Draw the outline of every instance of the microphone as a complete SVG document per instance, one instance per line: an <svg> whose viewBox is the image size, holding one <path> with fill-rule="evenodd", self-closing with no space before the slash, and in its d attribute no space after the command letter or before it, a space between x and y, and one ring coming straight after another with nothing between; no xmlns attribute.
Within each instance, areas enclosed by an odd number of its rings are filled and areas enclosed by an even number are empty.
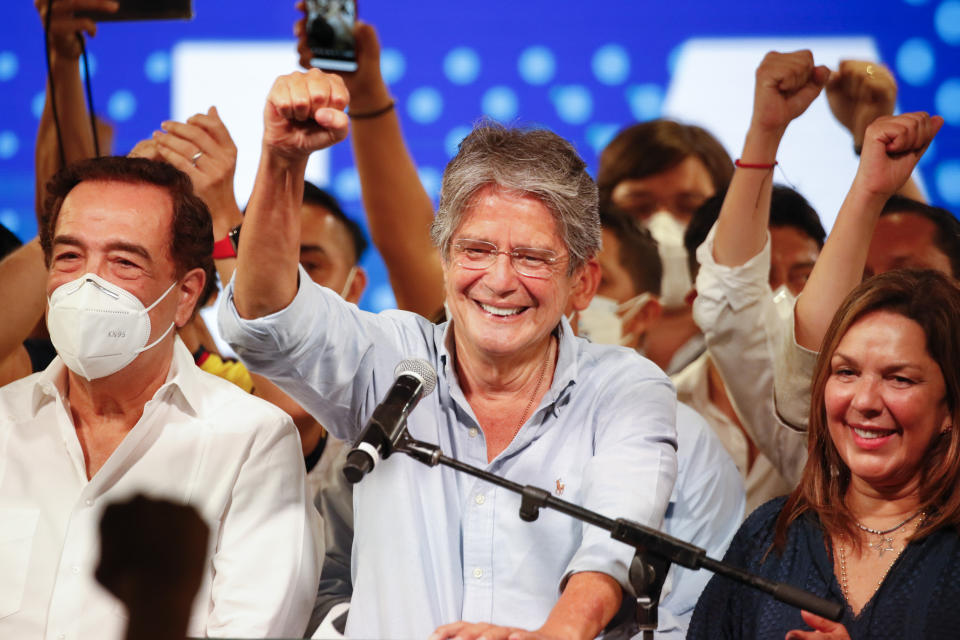
<svg viewBox="0 0 960 640"><path fill-rule="evenodd" d="M392 452L394 446L405 432L407 417L423 396L430 394L436 386L437 375L431 364L423 359L407 359L400 362L395 369L394 374L396 379L384 399L376 408L367 423L365 429L348 454L343 469L344 476L352 484L359 482L383 458L387 458Z"/></svg>

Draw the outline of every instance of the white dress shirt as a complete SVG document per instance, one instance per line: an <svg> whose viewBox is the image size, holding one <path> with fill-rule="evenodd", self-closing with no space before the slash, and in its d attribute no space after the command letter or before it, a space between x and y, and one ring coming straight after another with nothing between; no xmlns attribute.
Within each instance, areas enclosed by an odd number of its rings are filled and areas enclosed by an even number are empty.
<svg viewBox="0 0 960 640"><path fill-rule="evenodd" d="M57 357L46 370L0 388L0 638L66 640L122 638L127 623L125 606L97 583L93 574L99 558L99 521L105 506L138 494L193 505L210 528L208 558L188 630L189 635L246 637L299 636L305 628L316 590L320 561L315 540L319 534L319 516L306 492L300 440L290 418L273 406L196 367L189 352L178 338L167 380L145 405L141 418L93 478L88 480L83 454L65 394L67 369Z"/></svg>
<svg viewBox="0 0 960 640"><path fill-rule="evenodd" d="M771 248L769 234L762 251L742 265L730 267L717 264L713 257L714 228L696 252L700 267L697 279L697 297L694 303L694 318L706 337L709 353L726 386L728 395L743 425L761 452L792 488L798 482L807 458L806 416L809 410L811 377L818 354L797 345L794 336L794 302L790 296L773 295L768 284Z"/></svg>
<svg viewBox="0 0 960 640"><path fill-rule="evenodd" d="M742 477L746 494L746 514L772 498L789 493L794 487L784 479L762 450L758 452L751 466L749 458L749 443L744 431L709 399L708 373L709 353L704 353L681 372L671 377L677 389L679 402L688 404L706 419L735 463Z"/></svg>
<svg viewBox="0 0 960 640"><path fill-rule="evenodd" d="M559 497L612 517L626 517L659 528L676 478L676 402L673 387L660 369L631 350L592 344L575 336L564 318L558 328L558 357L551 387L506 449L490 462L482 429L460 386L450 349L452 324L436 325L414 314L392 310L378 314L363 312L301 274L298 293L288 307L263 318L244 320L235 312L232 284L224 291L219 316L221 333L250 368L272 379L340 439L353 441L394 380L394 368L403 358L426 358L439 374L436 390L421 401L407 420L412 437L439 445L446 454L518 482L542 487ZM346 630L348 636L363 638L425 638L439 625L462 619L535 629L542 625L558 599L558 589L568 575L581 571L602 571L625 585L634 549L611 539L609 533L545 508L534 523L519 518L520 496L446 467L430 468L400 453L382 461L354 489L355 532L351 557L353 594Z"/></svg>

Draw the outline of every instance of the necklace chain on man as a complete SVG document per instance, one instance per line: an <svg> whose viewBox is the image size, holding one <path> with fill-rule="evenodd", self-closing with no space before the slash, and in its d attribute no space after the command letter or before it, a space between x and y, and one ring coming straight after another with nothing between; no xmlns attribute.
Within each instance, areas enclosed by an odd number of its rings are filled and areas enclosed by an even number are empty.
<svg viewBox="0 0 960 640"><path fill-rule="evenodd" d="M551 335L545 357L541 367L536 385L515 429L512 437L515 438L517 434L523 425L532 406L536 398L544 378L547 367L551 359L553 351L553 337Z"/></svg>

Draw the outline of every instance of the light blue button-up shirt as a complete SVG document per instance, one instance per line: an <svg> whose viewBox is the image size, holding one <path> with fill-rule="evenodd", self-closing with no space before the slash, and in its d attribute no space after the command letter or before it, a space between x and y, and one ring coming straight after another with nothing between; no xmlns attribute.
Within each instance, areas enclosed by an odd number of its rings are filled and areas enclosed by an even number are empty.
<svg viewBox="0 0 960 640"><path fill-rule="evenodd" d="M739 470L706 420L687 405L677 403L678 473L663 524L665 533L704 548L711 558L722 559L743 519L745 504L745 491ZM321 586L314 615L323 614L331 625L341 612L333 613L334 605L350 599L352 584L345 568L349 564L353 535L352 486L339 476L340 470L332 467L325 469L329 483L322 493L325 509L321 507L327 527L325 563L332 562L338 566L321 578ZM698 598L713 574L704 569L697 571L673 565L668 573L660 601L658 627L655 637L661 640L681 640L685 637ZM326 464L342 466L349 444L332 439L326 445L335 448ZM308 630L311 634L324 617L318 617ZM315 637L333 637L322 632Z"/></svg>
<svg viewBox="0 0 960 640"><path fill-rule="evenodd" d="M666 514L663 530L670 535L705 549L708 556L721 560L744 518L745 492L740 472L716 435L703 417L687 405L678 402L677 411L678 455L678 475ZM692 570L672 565L664 586L659 611L657 639L680 640L685 637L697 600L713 574L705 569Z"/></svg>
<svg viewBox="0 0 960 640"><path fill-rule="evenodd" d="M339 438L353 441L394 380L393 369L404 358L425 358L438 372L437 391L422 400L407 421L412 437L439 445L446 454L524 485L532 484L611 518L624 517L659 528L676 478L676 395L667 377L653 364L628 349L595 345L575 337L564 319L558 327L559 351L551 388L507 448L489 464L483 431L459 385L448 346L452 344L452 325L435 325L415 314L393 311L376 314L364 312L311 281L301 269L299 291L288 308L256 320L241 320L234 307L232 284L226 289L219 315L221 333L251 369L272 379ZM557 599L563 579L576 571L603 571L625 586L633 549L610 538L607 532L546 508L533 524L520 520L518 495L447 468L430 468L399 453L384 460L354 488L355 532L352 555L353 597L346 630L348 636L370 638L424 638L440 625L461 619L534 629L542 625Z"/></svg>

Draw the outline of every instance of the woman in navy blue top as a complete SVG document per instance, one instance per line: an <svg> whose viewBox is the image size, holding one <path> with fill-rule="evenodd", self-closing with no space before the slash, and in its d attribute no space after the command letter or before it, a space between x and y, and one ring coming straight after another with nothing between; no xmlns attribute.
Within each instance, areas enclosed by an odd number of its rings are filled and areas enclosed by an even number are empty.
<svg viewBox="0 0 960 640"><path fill-rule="evenodd" d="M765 503L748 518L733 541L724 560L847 605L840 626L805 614L762 593L717 576L713 578L699 600L687 638L783 638L812 639L957 638L960 634L960 494L956 490L960 474L960 289L954 281L935 271L892 271L864 282L848 296L836 314L825 337L813 381L808 460L799 486L790 496Z"/></svg>

